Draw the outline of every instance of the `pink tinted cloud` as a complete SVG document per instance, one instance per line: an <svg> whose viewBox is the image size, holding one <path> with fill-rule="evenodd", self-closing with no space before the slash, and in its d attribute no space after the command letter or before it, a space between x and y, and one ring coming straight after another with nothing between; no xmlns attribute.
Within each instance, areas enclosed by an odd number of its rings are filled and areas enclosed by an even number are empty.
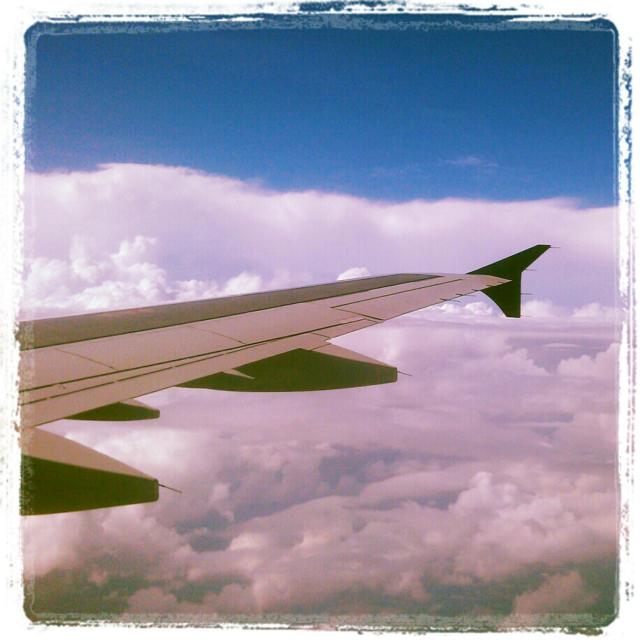
<svg viewBox="0 0 640 640"><path fill-rule="evenodd" d="M598 325L571 316L515 322L490 316L479 326L467 318L443 314L430 319L412 318L340 339L350 347L410 369L412 376L392 385L332 393L247 395L173 389L155 394L164 414L157 423L135 427L62 421L51 428L155 475L184 494L163 494L157 504L25 521L27 556L38 576L75 575L59 593L68 607L74 607L74 590L92 586L119 601L122 611L195 615L265 614L271 612L329 612L372 611L405 611L436 614L446 610L448 589L476 602L479 590L509 592L513 612L597 612L603 605L596 593L614 593L613 574L605 589L593 580L592 567L609 567L615 562L617 543L615 464L615 379L601 376L596 363L611 357L614 332L606 319ZM36 610L52 601L45 582L35 582ZM466 613L499 611L490 598L480 609L466 608ZM593 364L574 376L573 366L584 357ZM579 350L563 351L568 333ZM567 587L566 599L552 597L563 584ZM556 360L544 360L551 344ZM47 553L39 552L42 539L47 539ZM518 365L495 366L512 358Z"/></svg>
<svg viewBox="0 0 640 640"><path fill-rule="evenodd" d="M159 421L135 426L61 421L48 427L155 475L184 494L164 493L156 504L24 520L26 568L35 572L34 611L90 611L222 615L275 612L480 614L501 612L602 611L613 601L617 534L615 465L617 329L604 274L614 267L613 209L584 209L565 199L520 204L460 201L385 203L320 192L278 193L251 183L169 167L109 165L96 172L29 176L32 210L38 229L25 290L25 308L38 315L209 297L336 278L341 275L435 268L445 271L468 270L540 241L563 245L563 251L545 255L538 271L524 276L537 296L524 306L531 318L505 320L484 297L428 310L335 341L406 371L395 385L305 394L245 394L170 388L144 400L163 411Z"/></svg>
<svg viewBox="0 0 640 640"><path fill-rule="evenodd" d="M300 282L331 280L356 265L374 274L404 271L467 271L537 243L557 244L563 249L545 255L547 268L527 275L528 282L544 295L567 298L570 304L597 302L611 305L615 257L615 208L582 208L578 202L564 199L524 202L498 202L452 199L433 201L386 202L316 191L278 192L251 182L171 167L113 164L88 172L32 174L27 179L27 218L33 221L33 256L66 260L72 236L88 237L105 251L112 251L123 238L159 238L158 261L174 279L219 280L247 271L269 280L277 269L293 272Z"/></svg>

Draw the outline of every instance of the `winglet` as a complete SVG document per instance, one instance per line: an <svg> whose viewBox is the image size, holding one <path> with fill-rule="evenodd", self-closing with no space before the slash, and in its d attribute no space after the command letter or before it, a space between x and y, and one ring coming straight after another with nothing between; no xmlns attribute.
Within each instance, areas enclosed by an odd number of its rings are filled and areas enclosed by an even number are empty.
<svg viewBox="0 0 640 640"><path fill-rule="evenodd" d="M545 252L549 249L551 245L535 245L535 246L469 273L469 274L488 275L510 280L510 282L483 290L483 292L494 301L507 317L521 317L521 276L523 271Z"/></svg>

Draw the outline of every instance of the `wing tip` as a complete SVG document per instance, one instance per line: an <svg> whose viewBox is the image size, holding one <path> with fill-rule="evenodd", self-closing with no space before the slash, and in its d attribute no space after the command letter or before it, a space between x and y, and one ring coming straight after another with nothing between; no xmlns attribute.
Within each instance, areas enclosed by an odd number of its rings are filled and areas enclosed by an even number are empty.
<svg viewBox="0 0 640 640"><path fill-rule="evenodd" d="M482 291L493 300L502 311L506 317L521 318L521 280L522 272L549 249L552 245L538 244L508 257L470 272L469 275L487 275L506 279L511 281Z"/></svg>
<svg viewBox="0 0 640 640"><path fill-rule="evenodd" d="M542 244L538 244L496 262L492 263L473 271L468 274L489 275L512 280L519 275L536 260L545 253L548 249L552 248L551 245Z"/></svg>

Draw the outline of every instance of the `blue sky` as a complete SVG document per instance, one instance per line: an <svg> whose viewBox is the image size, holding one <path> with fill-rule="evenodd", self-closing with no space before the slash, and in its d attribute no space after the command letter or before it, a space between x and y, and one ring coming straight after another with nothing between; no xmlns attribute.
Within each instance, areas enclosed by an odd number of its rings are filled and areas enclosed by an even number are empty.
<svg viewBox="0 0 640 640"><path fill-rule="evenodd" d="M584 206L606 206L614 203L614 34L613 30L528 28L444 29L281 29L229 28L196 31L44 36L37 39L36 80L28 135L28 165L35 171L88 169L109 161L183 166L261 183L276 190L320 190L393 201L455 197L511 201L559 197L578 198Z"/></svg>

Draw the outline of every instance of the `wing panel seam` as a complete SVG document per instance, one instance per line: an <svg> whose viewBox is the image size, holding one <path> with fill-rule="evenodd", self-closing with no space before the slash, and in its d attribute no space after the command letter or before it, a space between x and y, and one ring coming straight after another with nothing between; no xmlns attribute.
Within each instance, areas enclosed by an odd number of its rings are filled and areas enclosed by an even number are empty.
<svg viewBox="0 0 640 640"><path fill-rule="evenodd" d="M462 281L464 280L460 278L454 280L422 286L423 287L417 287L400 292L390 294L386 294L352 302L337 306L331 308L339 308L343 309L352 305L358 304L389 297L400 296L406 293L410 293L421 290Z"/></svg>
<svg viewBox="0 0 640 640"><path fill-rule="evenodd" d="M28 348L21 347L21 351L31 351L37 348L52 347L68 344L76 344L90 340L138 333L147 331L194 324L194 323L243 315L257 311L263 311L276 308L284 308L297 304L313 302L371 291L377 289L383 289L388 287L431 279L440 276L429 274L397 274L393 276L372 276L372 278L403 277L408 279L404 282L396 282L379 286L372 285L359 291L353 291L323 295L317 297L281 303L268 304L267 306L227 313L219 316L214 315L206 317L185 320L172 323L163 323L129 331L108 333L64 341L54 341ZM260 292L248 295L273 294L295 290L287 290ZM122 313L153 309L153 307L143 307L141 308L121 310ZM192 302L212 302L218 300L229 300L235 296L231 297ZM337 283L313 285L308 288L330 286ZM25 325L36 326L37 320L24 322ZM170 303L166 305L157 305L163 308L174 304L177 306L185 303ZM83 316L68 316L68 318L80 318ZM66 317L62 317L50 320L62 320ZM118 313L106 311L101 313ZM304 289L308 287L300 287L296 289Z"/></svg>

